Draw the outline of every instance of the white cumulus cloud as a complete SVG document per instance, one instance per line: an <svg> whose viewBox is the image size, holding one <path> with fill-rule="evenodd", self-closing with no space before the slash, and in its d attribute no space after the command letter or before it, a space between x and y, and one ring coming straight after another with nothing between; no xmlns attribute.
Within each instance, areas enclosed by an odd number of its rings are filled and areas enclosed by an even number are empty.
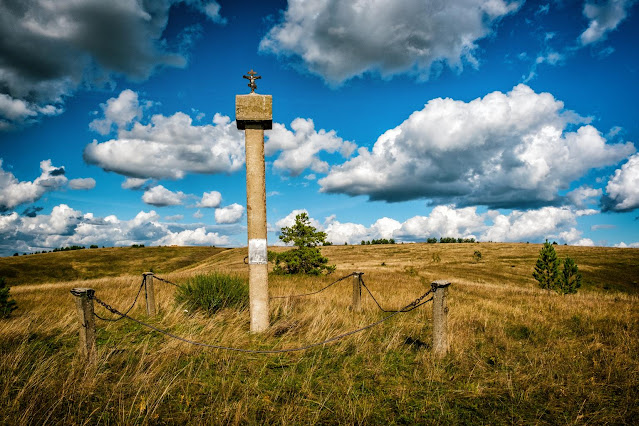
<svg viewBox="0 0 639 426"><path fill-rule="evenodd" d="M235 203L228 206L215 209L215 219L216 223L221 224L232 224L236 223L241 219L244 212L244 207L239 204Z"/></svg>
<svg viewBox="0 0 639 426"><path fill-rule="evenodd" d="M149 179L143 178L132 178L130 177L125 179L125 181L120 185L124 189L129 189L138 190L143 188Z"/></svg>
<svg viewBox="0 0 639 426"><path fill-rule="evenodd" d="M290 227L294 225L296 216L302 213L306 213L308 216L308 211L305 209L296 209L291 211L288 215L276 221L275 226L278 232L282 228L286 227ZM310 224L318 230L324 230L323 226L320 222L313 218L309 214Z"/></svg>
<svg viewBox="0 0 639 426"><path fill-rule="evenodd" d="M397 237L408 240L423 241L430 237L438 238L443 237L468 238L475 237L476 233L486 228L484 216L477 214L476 207L469 207L457 209L452 206L436 206L431 212L429 216L416 216L406 220L396 232Z"/></svg>
<svg viewBox="0 0 639 426"><path fill-rule="evenodd" d="M172 116L154 115L147 125L136 121L130 130L122 129L118 132L118 138L101 143L94 141L85 147L83 156L87 163L96 165L107 171L112 171L129 177L141 179L153 178L181 179L188 173L198 173L207 174L235 172L242 168L244 161L244 137L229 117L216 114L212 124L194 125L191 117L179 111Z"/></svg>
<svg viewBox="0 0 639 426"><path fill-rule="evenodd" d="M0 131L12 128L16 125L32 122L39 115L51 116L60 114L64 111L61 107L50 105L41 106L19 99L14 98L7 94L0 93Z"/></svg>
<svg viewBox="0 0 639 426"><path fill-rule="evenodd" d="M384 76L407 72L416 74L421 78L428 78L433 67L445 64L456 70L462 70L464 62L477 66L478 60L474 55L479 40L492 34L496 23L504 16L518 9L521 3L501 0L455 0L427 2L421 0L393 1L380 0L360 1L326 0L307 1L301 0L289 0L282 22L271 28L260 44L260 50L288 56L293 56L301 61L308 70L323 77L326 81L335 84L370 71L378 71Z"/></svg>
<svg viewBox="0 0 639 426"><path fill-rule="evenodd" d="M635 154L628 159L628 161L615 171L614 175L608 182L606 188L606 193L602 199L603 210L621 211L630 211L639 208L639 154Z"/></svg>
<svg viewBox="0 0 639 426"><path fill-rule="evenodd" d="M314 122L310 119L297 118L290 123L292 131L287 129L283 124L275 123L272 130L267 135L268 139L265 145L265 155L269 156L282 151L273 163L274 168L287 172L293 176L298 176L305 170L309 168L315 172L326 173L329 168L328 162L319 159L319 153L323 151L329 153L339 152L345 158L349 157L355 149L356 145L337 136L334 130L327 131L323 129L315 130Z"/></svg>
<svg viewBox="0 0 639 426"><path fill-rule="evenodd" d="M91 178L79 178L75 179L71 179L68 183L69 188L76 190L86 190L93 189L96 185L95 179Z"/></svg>
<svg viewBox="0 0 639 426"><path fill-rule="evenodd" d="M236 128L236 124L227 116L215 113L212 124L195 124L190 116L182 112L167 116L157 114L146 120L136 92L127 89L101 106L105 117L93 121L90 127L104 135L109 134L114 125L117 129L117 137L104 142L94 141L85 147L83 157L86 162L128 177L122 187L128 189L141 189L148 179L180 179L189 173L212 174L237 172L243 167L245 160L244 134ZM275 169L296 177L307 169L321 173L327 173L329 164L319 156L323 153L332 154L338 153L347 159L356 148L355 144L338 137L334 130L316 130L312 119L296 118L291 124L291 131L284 124L274 123L272 131L266 133L265 156L277 156L273 162Z"/></svg>
<svg viewBox="0 0 639 426"><path fill-rule="evenodd" d="M106 104L101 104L100 106L103 112L104 118L94 120L88 125L91 129L103 135L110 133L114 124L118 128L124 128L135 120L142 118L142 109L138 100L138 94L130 89L127 89L122 91L118 97L107 100Z"/></svg>
<svg viewBox="0 0 639 426"><path fill-rule="evenodd" d="M452 204L434 207L430 214L413 216L402 222L386 217L381 218L368 226L358 223L338 221L335 216L329 216L323 224L310 216L311 224L317 229L327 233L327 240L335 244L357 244L364 240L381 239L394 239L398 242L414 242L425 241L429 238L453 237L458 238L473 238L480 241L509 242L539 242L549 239L573 245L594 245L593 241L583 237L582 232L576 228L579 212L569 207L545 207L534 210L522 211L514 210L504 214L492 209L480 214L476 207L455 208ZM307 210L295 210L276 222L277 229L292 225L296 215Z"/></svg>
<svg viewBox="0 0 639 426"><path fill-rule="evenodd" d="M10 172L3 170L2 165L2 159L0 159L0 212L9 210L21 204L28 203L38 200L47 192L59 189L63 187L67 184L68 180L65 176L65 171L64 167L57 167L53 166L51 160L44 160L40 162L40 166L41 172L40 176L32 181L20 181Z"/></svg>
<svg viewBox="0 0 639 426"><path fill-rule="evenodd" d="M595 197L600 197L602 194L602 190L589 187L589 186L584 185L575 189L567 194L567 197L574 206L582 208L589 204L593 203Z"/></svg>
<svg viewBox="0 0 639 426"><path fill-rule="evenodd" d="M213 191L209 192L204 192L201 201L197 203L197 207L204 208L216 208L220 205L222 198L221 193L217 191Z"/></svg>
<svg viewBox="0 0 639 426"><path fill-rule="evenodd" d="M623 248L639 248L639 242L636 242L627 244L623 241L618 244L614 245L614 247Z"/></svg>
<svg viewBox="0 0 639 426"><path fill-rule="evenodd" d="M167 245L190 246L209 245L216 246L229 244L229 238L225 236L221 236L217 233L211 232L207 232L204 226L193 230L186 230L178 232L168 232L168 234L157 241L157 245Z"/></svg>
<svg viewBox="0 0 639 426"><path fill-rule="evenodd" d="M93 244L101 246L129 246L133 244L158 245L228 245L232 243L230 236L225 234L229 231L235 235L239 229L204 227L200 224L187 224L163 223L155 211L141 211L130 220L122 220L114 215L103 217L96 217L91 213L83 213L64 204L53 207L51 213L34 216L21 216L14 212L8 215L0 215L0 255L4 256L19 252L33 252L74 245L89 246ZM182 220L181 216L164 218L168 220Z"/></svg>
<svg viewBox="0 0 639 426"><path fill-rule="evenodd" d="M481 236L482 240L499 242L504 241L533 241L557 236L563 230L567 230L573 227L576 223L576 215L574 211L566 207L561 208L553 207L544 207L536 210L520 211L515 210L508 214L494 214L492 217L492 226L485 230Z"/></svg>
<svg viewBox="0 0 639 426"><path fill-rule="evenodd" d="M582 45L586 45L600 41L605 39L607 33L614 30L627 16L630 9L636 2L636 0L611 0L597 1L587 0L584 5L583 14L589 21L588 28L580 35L579 40Z"/></svg>
<svg viewBox="0 0 639 426"><path fill-rule="evenodd" d="M426 197L441 204L452 203L459 205L485 205L495 208L526 208L555 204L560 201L559 190L568 188L570 183L591 169L615 164L636 151L632 143L608 144L599 131L573 112L564 110L564 104L548 93L536 93L528 86L520 84L507 93L495 92L469 102L437 98L428 102L423 109L413 113L403 123L380 136L371 150L360 148L357 156L341 165L333 166L327 176L319 180L322 192L367 195L371 200L401 201ZM573 130L573 125L582 125Z"/></svg>
<svg viewBox="0 0 639 426"><path fill-rule="evenodd" d="M160 207L166 206L181 205L185 197L184 193L180 191L176 192L171 191L162 185L158 185L145 191L142 197L143 201L148 204Z"/></svg>

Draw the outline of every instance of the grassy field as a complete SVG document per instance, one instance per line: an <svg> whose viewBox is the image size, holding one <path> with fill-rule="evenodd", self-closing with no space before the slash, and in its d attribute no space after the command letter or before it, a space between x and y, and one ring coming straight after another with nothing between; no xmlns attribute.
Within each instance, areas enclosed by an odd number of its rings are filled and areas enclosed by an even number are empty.
<svg viewBox="0 0 639 426"><path fill-rule="evenodd" d="M269 277L272 296L313 291L354 270L364 271L364 281L386 308L399 308L423 293L433 279L450 279L449 306L450 354L442 360L433 359L430 346L432 313L430 304L338 342L302 352L277 355L244 354L196 347L165 337L126 320L113 323L97 322L99 361L96 367L87 369L76 352L79 326L69 289L76 286L94 287L97 297L122 310L132 301L140 283L139 272L149 267L149 262L107 267L89 258L75 264L76 270L107 268L111 277L72 281L79 275L64 280L49 267L38 278L12 263L51 255L40 255L3 259L3 268L16 268L17 276L7 278L19 307L10 320L0 320L0 424L96 424L252 423L303 424L449 424L470 423L493 424L639 424L639 249L556 247L559 257L571 256L584 275L584 286L577 295L561 296L538 289L531 273L541 245L482 243L478 244L420 244L373 246L330 246L321 250L338 269L331 277ZM249 312L224 309L211 318L188 312L174 303L174 287L156 283L159 316L146 318L143 301L130 314L189 339L215 344L254 349L290 348L316 342L376 321L383 317L369 297L363 296L363 313L350 312L350 279L314 296L301 299L276 299L271 302L272 329L261 335L248 334ZM196 274L222 270L246 276L245 249L232 249L209 254L178 270L154 259L153 268L159 275L179 283ZM58 253L57 264L71 263L74 252ZM175 248L174 257L189 258L186 248ZM482 261L474 261L473 252L482 252Z"/></svg>
<svg viewBox="0 0 639 426"><path fill-rule="evenodd" d="M190 266L208 258L227 249L212 247L152 247L134 248L113 248L89 249L0 258L0 277L5 277L11 285L30 284L93 279L97 278L119 276L125 274L139 274L152 270L157 273L166 273Z"/></svg>

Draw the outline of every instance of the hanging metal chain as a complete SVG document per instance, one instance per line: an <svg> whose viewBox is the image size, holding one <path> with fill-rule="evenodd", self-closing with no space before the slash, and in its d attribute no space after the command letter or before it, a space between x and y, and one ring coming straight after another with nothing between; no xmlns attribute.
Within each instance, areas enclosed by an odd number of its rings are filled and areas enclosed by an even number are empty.
<svg viewBox="0 0 639 426"><path fill-rule="evenodd" d="M89 297L114 314L128 319L148 328L172 338L187 343L198 346L216 349L246 353L261 354L275 354L301 351L324 345L363 331L380 324L401 313L410 311L422 305L432 299L422 302L425 297L433 291L433 288L403 308L388 315L375 322L360 328L333 337L323 341L296 348L292 348L275 350L255 350L231 347L203 343L181 337L139 320L122 313L99 299L94 294Z"/></svg>
<svg viewBox="0 0 639 426"><path fill-rule="evenodd" d="M410 304L399 310L388 310L383 308L374 296L370 289L366 285L360 275L360 281L362 285L366 290L369 294L378 307L382 312L409 312L426 303L433 299L431 298L423 302L421 301L430 294L436 291L437 285L433 283L430 290Z"/></svg>
<svg viewBox="0 0 639 426"><path fill-rule="evenodd" d="M141 284L138 290L138 292L133 302L123 315L127 315L132 309L135 305L136 304L140 294L143 287L145 287L146 281L146 276L144 276ZM116 322L125 317L123 316L118 317L120 318L114 319L104 318L100 316L94 312L94 316L103 321Z"/></svg>
<svg viewBox="0 0 639 426"><path fill-rule="evenodd" d="M292 298L303 297L304 297L317 294L327 289L341 281L342 281L354 275L354 273L352 273L340 278L339 279L316 291L308 293L292 295L278 296L271 296L270 299Z"/></svg>
<svg viewBox="0 0 639 426"><path fill-rule="evenodd" d="M159 280L160 281L167 283L176 287L179 287L179 285L168 280L162 278L155 275L153 275L154 278Z"/></svg>

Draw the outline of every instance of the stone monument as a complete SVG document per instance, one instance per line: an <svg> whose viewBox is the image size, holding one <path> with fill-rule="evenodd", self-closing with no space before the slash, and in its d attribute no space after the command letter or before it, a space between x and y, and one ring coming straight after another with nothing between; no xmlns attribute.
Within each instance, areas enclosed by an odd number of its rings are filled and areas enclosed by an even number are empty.
<svg viewBox="0 0 639 426"><path fill-rule="evenodd" d="M264 145L264 130L272 130L272 96L255 93L256 86L255 81L261 78L252 70L243 77L249 80L250 94L244 95L236 95L236 122L238 130L245 130L247 205L249 287L250 307L250 332L262 332L269 328L269 305L267 259L267 232L265 178Z"/></svg>

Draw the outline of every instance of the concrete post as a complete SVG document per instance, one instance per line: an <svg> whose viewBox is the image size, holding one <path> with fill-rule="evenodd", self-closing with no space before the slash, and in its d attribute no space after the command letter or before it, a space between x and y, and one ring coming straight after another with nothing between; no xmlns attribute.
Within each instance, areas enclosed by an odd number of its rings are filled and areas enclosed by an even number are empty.
<svg viewBox="0 0 639 426"><path fill-rule="evenodd" d="M352 301L352 310L358 313L362 311L361 302L361 278L362 272L354 272L353 278Z"/></svg>
<svg viewBox="0 0 639 426"><path fill-rule="evenodd" d="M157 312L156 307L154 289L154 279L153 281L154 273L152 272L145 272L143 274L145 278L145 293L147 316L155 316Z"/></svg>
<svg viewBox="0 0 639 426"><path fill-rule="evenodd" d="M447 318L448 310L446 299L450 282L443 280L433 281L432 285L434 289L433 302L433 352L436 358L443 358L449 351L448 339Z"/></svg>
<svg viewBox="0 0 639 426"><path fill-rule="evenodd" d="M245 130L247 205L249 289L250 307L250 332L262 332L268 329L269 323L268 273L267 268L267 237L264 144L264 130L272 129L272 97L268 95L261 95L253 93L246 95L236 95L236 121L238 129Z"/></svg>
<svg viewBox="0 0 639 426"><path fill-rule="evenodd" d="M96 339L95 328L94 309L92 296L95 294L94 290L89 288L72 288L71 293L74 297L80 325L79 340L79 351L86 360L89 365L95 364L97 357Z"/></svg>

